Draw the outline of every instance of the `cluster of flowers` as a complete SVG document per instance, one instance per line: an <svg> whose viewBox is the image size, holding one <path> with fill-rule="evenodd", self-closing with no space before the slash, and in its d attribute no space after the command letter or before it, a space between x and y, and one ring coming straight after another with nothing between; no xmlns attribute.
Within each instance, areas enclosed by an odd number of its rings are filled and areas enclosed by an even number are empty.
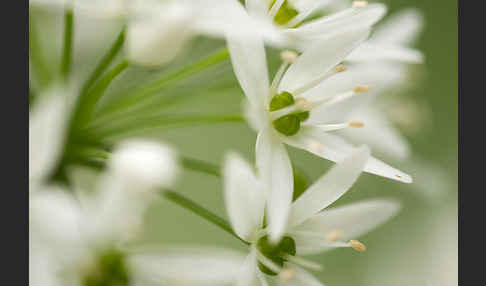
<svg viewBox="0 0 486 286"><path fill-rule="evenodd" d="M278 285L323 285L305 269L318 270L321 266L301 256L318 253L337 247L348 247L363 253L367 246L355 239L388 220L400 209L399 202L382 199L374 199L336 208L325 209L349 190L363 171L405 183L412 183L412 177L372 156L365 145L356 147L344 139L376 146L399 158L409 152L404 141L373 106L373 95L401 83L404 64L422 62L422 53L410 47L421 27L421 16L414 10L404 11L371 32L374 26L386 13L385 5L329 0L247 0L244 5L235 0L142 0L136 1L108 0L30 0L33 6L61 8L70 13L122 18L124 22L125 65L160 66L171 61L192 36L201 35L225 38L236 77L247 99L243 111L249 125L258 132L256 144L256 170L237 153L226 154L222 169L225 203L231 232L249 247L247 254L216 248L164 247L163 251L146 251L129 246L140 230L144 214L152 200L160 194L173 200L182 200L177 193L169 190L178 174L180 165L177 153L173 148L159 142L139 139L120 141L109 152L99 148L100 142L84 142L83 124L92 119L92 109L112 79L108 76L80 91L62 84L51 84L37 95L30 113L29 137L30 229L30 285L222 285L268 285L268 279L274 279ZM294 174L285 144L337 163L300 195L294 192ZM264 44L281 50L282 64L270 82ZM103 172L71 171L70 166L88 162L102 162ZM365 124L369 128L367 132L357 132Z"/></svg>

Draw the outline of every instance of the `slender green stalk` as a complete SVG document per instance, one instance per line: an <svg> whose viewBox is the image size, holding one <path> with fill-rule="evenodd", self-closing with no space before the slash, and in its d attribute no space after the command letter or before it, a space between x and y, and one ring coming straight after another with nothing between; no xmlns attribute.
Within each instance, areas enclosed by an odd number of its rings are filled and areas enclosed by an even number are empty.
<svg viewBox="0 0 486 286"><path fill-rule="evenodd" d="M158 116L145 117L145 118L138 116L130 118L126 118L126 121L121 123L116 120L114 121L116 125L111 127L108 125L102 128L96 128L88 129L91 133L100 138L104 138L117 135L126 134L133 132L136 132L147 129L158 128L170 126L176 126L180 127L187 126L193 126L197 124L225 123L232 122L244 122L243 116L239 115L156 115Z"/></svg>
<svg viewBox="0 0 486 286"><path fill-rule="evenodd" d="M116 39L109 50L103 57L98 64L95 69L90 76L83 86L82 90L82 94L87 93L89 89L95 82L105 71L119 52L123 46L125 39L126 30L124 26L122 30L118 35Z"/></svg>
<svg viewBox="0 0 486 286"><path fill-rule="evenodd" d="M103 95L113 80L127 68L129 67L128 61L124 60L115 66L103 76L91 90L89 93L82 93L79 102L79 111L76 120L77 120L76 125L83 124L87 123L91 116L96 105L99 100Z"/></svg>
<svg viewBox="0 0 486 286"><path fill-rule="evenodd" d="M140 87L133 91L123 100L105 110L103 115L107 115L117 113L149 99L162 89L178 81L191 75L204 70L221 62L230 57L227 48L222 48L205 58L174 73L165 76L160 79L150 83L148 85Z"/></svg>
<svg viewBox="0 0 486 286"><path fill-rule="evenodd" d="M183 167L189 170L200 172L219 177L221 176L220 169L221 168L217 165L213 164L199 160L186 157L181 157L180 159Z"/></svg>
<svg viewBox="0 0 486 286"><path fill-rule="evenodd" d="M241 239L232 229L230 225L227 221L191 200L186 198L180 194L176 192L172 191L162 191L162 195L168 200L182 207L203 218L219 227L238 239L247 245L249 245L249 243Z"/></svg>
<svg viewBox="0 0 486 286"><path fill-rule="evenodd" d="M30 62L41 87L44 87L48 85L52 78L52 75L48 65L45 60L43 51L42 47L36 27L35 22L32 18L32 14L29 12L29 50Z"/></svg>
<svg viewBox="0 0 486 286"><path fill-rule="evenodd" d="M64 20L64 34L63 51L60 69L61 78L66 79L71 71L72 55L73 37L73 32L74 18L73 11L68 9L65 13Z"/></svg>

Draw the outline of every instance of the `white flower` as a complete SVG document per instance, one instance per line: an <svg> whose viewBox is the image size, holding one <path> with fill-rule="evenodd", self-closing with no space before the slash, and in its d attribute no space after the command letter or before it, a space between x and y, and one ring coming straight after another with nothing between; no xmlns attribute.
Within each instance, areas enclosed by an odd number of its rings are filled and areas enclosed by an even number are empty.
<svg viewBox="0 0 486 286"><path fill-rule="evenodd" d="M166 63L175 57L181 50L189 39L196 35L203 35L211 37L223 37L228 34L240 36L244 36L253 33L250 19L241 5L237 0L171 0L160 2L153 2L142 14L132 18L128 25L127 38L127 58L134 63L151 66L158 66Z"/></svg>
<svg viewBox="0 0 486 286"><path fill-rule="evenodd" d="M30 185L29 190L35 189L37 185L44 183L47 178L53 171L57 164L59 159L62 154L68 126L70 113L72 104L70 103L72 99L66 89L59 86L55 86L39 95L38 98L29 114L29 179Z"/></svg>
<svg viewBox="0 0 486 286"><path fill-rule="evenodd" d="M44 185L36 192L31 194L29 205L30 243L33 275L44 276L45 281L31 281L31 283L44 283L46 285L78 285L91 279L95 281L108 283L102 279L122 279L125 283L131 276L131 268L129 260L120 248L121 244L131 240L140 230L145 212L155 195L155 190L170 186L174 180L176 166L175 157L168 147L157 143L145 141L129 141L121 144L116 150L100 180L97 192L83 192L79 198L74 198L65 188ZM105 277L106 266L115 272ZM47 280L56 281L51 284Z"/></svg>
<svg viewBox="0 0 486 286"><path fill-rule="evenodd" d="M227 156L224 168L224 190L226 207L231 224L236 234L250 244L250 252L238 278L237 285L255 285L251 282L260 280L263 285L267 285L263 273L271 275L278 274L278 285L321 285L317 280L297 265L318 270L319 265L298 256L313 254L337 247L351 247L358 251L363 251L367 248L360 242L354 239L388 220L398 211L399 205L392 201L375 199L322 211L343 195L356 181L368 159L369 149L362 147L348 156L312 185L294 202L290 205L290 200L283 194L279 193L282 202L289 200L289 209L290 217L277 232L277 236L272 240L274 219L271 215L275 210L271 208L284 208L282 205L272 204L265 189L248 164L236 154L231 153Z"/></svg>
<svg viewBox="0 0 486 286"><path fill-rule="evenodd" d="M420 33L423 28L424 22L422 13L416 9L408 8L394 14L385 21L379 24L374 30L373 34L370 39L361 45L347 57L347 61L366 61L391 60L412 63L419 63L423 62L423 54L418 50L411 48L411 47L417 39Z"/></svg>
<svg viewBox="0 0 486 286"><path fill-rule="evenodd" d="M382 4L369 4L365 1L355 1L352 6L339 12L307 21L303 22L310 16L320 12L326 9L336 10L338 1L330 0L277 0L273 1L247 0L246 5L247 11L259 25L259 31L266 41L279 47L294 48L303 51L311 47L323 38L335 33L339 33L346 30L360 28L362 29L369 28L383 17L386 12L386 7Z"/></svg>
<svg viewBox="0 0 486 286"><path fill-rule="evenodd" d="M291 166L283 143L308 151L323 158L336 162L340 161L353 150L353 146L329 132L350 127L362 127L363 123L355 120L346 122L335 121L336 115L341 115L352 110L353 105L357 104L364 98L362 94L367 92L383 79L387 79L386 73L379 77L376 73L355 78L354 66L349 68L338 64L368 36L368 30L349 30L340 34L335 34L303 53L292 63L285 62L278 71L271 85L269 83L265 53L262 40L256 36L251 39L242 39L234 38L228 39L228 45L235 74L249 102L247 113L249 123L259 131L256 145L257 165L264 178L290 178ZM412 181L411 177L371 156L364 169L367 172L408 183ZM291 196L292 182L274 179L275 182L282 182L280 186L270 181L266 182L268 188Z"/></svg>

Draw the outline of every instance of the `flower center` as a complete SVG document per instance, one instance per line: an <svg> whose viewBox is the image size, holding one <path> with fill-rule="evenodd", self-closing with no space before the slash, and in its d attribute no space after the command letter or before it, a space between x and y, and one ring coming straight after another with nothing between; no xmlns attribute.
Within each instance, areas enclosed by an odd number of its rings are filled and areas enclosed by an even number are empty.
<svg viewBox="0 0 486 286"><path fill-rule="evenodd" d="M282 116L273 121L273 125L276 130L281 133L287 136L291 136L296 134L299 131L301 123L309 118L309 111L298 111L293 113ZM281 93L274 96L271 100L269 108L271 112L276 111L295 104L295 101L292 95L288 92L285 91Z"/></svg>
<svg viewBox="0 0 486 286"><path fill-rule="evenodd" d="M279 25L284 25L286 24L296 16L298 15L298 11L288 2L288 0L283 1L283 2L280 7L274 7L279 9L277 11L273 18L274 22ZM272 0L271 4L269 9L271 10L278 0Z"/></svg>
<svg viewBox="0 0 486 286"><path fill-rule="evenodd" d="M258 250L267 258L271 260L274 263L283 268L284 262L287 260L283 257L288 255L295 256L296 252L296 246L295 242L292 238L288 236L284 236L277 245L271 244L269 241L268 236L264 236L258 240L257 245ZM260 261L258 264L259 269L266 274L274 276L278 274L264 265Z"/></svg>
<svg viewBox="0 0 486 286"><path fill-rule="evenodd" d="M130 284L129 275L124 255L120 252L113 249L101 252L97 258L97 259L84 275L82 281L82 286L125 286Z"/></svg>

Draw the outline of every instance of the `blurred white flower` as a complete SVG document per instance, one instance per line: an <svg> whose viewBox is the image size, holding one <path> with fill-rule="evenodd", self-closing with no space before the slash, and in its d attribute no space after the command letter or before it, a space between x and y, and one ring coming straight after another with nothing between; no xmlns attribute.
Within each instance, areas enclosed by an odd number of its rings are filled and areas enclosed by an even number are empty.
<svg viewBox="0 0 486 286"><path fill-rule="evenodd" d="M121 143L108 163L107 170L101 176L97 192L84 192L82 197L76 198L61 187L43 185L36 193L31 194L29 202L30 256L32 261L31 270L42 281L31 280L31 285L93 285L100 283L114 283L117 278L122 285L130 278L130 268L124 253L119 248L120 244L131 240L139 233L145 212L155 195L155 191L172 185L176 172L177 166L173 152L166 146L152 142L139 140Z"/></svg>
<svg viewBox="0 0 486 286"><path fill-rule="evenodd" d="M132 18L128 25L127 38L127 56L129 60L135 63L150 66L158 66L168 62L178 54L190 38L197 35L205 35L211 37L222 37L229 35L244 37L253 33L252 24L242 5L236 0L170 0L166 1L152 1L151 5L146 5L147 11Z"/></svg>
<svg viewBox="0 0 486 286"><path fill-rule="evenodd" d="M368 36L369 30L349 30L340 34L335 34L298 56L291 53L281 53L284 60L271 85L269 83L265 52L262 40L256 35L251 39L228 38L228 45L235 74L249 102L246 112L249 123L259 132L256 145L257 163L260 172L264 173L265 178L279 177L288 178L286 182L276 186L271 182L266 183L270 189L277 188L282 192L291 193L292 187L290 162L283 143L308 151L323 158L336 162L340 161L353 150L353 146L329 132L351 127L362 127L365 123L353 120L345 122L335 121L337 115L345 114L353 109L353 105L359 103L361 94L371 91L369 86L389 79L386 71L382 74L376 73L368 74L363 70L353 67L346 71L346 67L338 64ZM408 183L412 181L411 177L371 156L364 169L367 172ZM360 77L355 76L358 72Z"/></svg>
<svg viewBox="0 0 486 286"><path fill-rule="evenodd" d="M424 57L421 51L412 48L423 28L424 22L422 13L416 9L408 8L396 13L391 16L385 21L376 26L370 39L361 45L347 57L347 61L366 61L389 60L411 63L422 63Z"/></svg>
<svg viewBox="0 0 486 286"><path fill-rule="evenodd" d="M278 274L277 285L321 285L317 280L297 265L319 270L319 265L295 255L315 254L336 247L350 247L361 252L367 250L363 243L353 239L384 223L399 210L399 205L393 201L383 200L370 200L322 211L342 196L358 178L369 157L369 150L365 147L361 147L335 166L305 191L296 201L291 204L292 197L280 192L271 193L255 175L251 167L238 155L231 153L227 156L224 168L224 190L226 207L231 224L236 234L250 244L250 252L238 278L237 285L255 285L251 282L261 280L262 285L267 285L263 273L273 276ZM290 214L287 221L287 213Z"/></svg>
<svg viewBox="0 0 486 286"><path fill-rule="evenodd" d="M247 11L259 25L259 31L266 41L279 47L294 48L303 51L310 48L325 37L350 29L364 29L369 28L383 17L386 12L386 7L382 4L377 3L369 4L365 1L355 1L352 6L338 12L306 21L305 20L326 9L334 12L345 5L339 1L331 0L321 0L317 1L307 0L277 0L271 1L251 0L247 0L246 5Z"/></svg>
<svg viewBox="0 0 486 286"><path fill-rule="evenodd" d="M55 86L40 94L32 109L29 114L29 191L33 190L40 184L44 183L48 176L52 173L58 162L63 151L72 106L70 93L67 88L63 88L59 86Z"/></svg>

